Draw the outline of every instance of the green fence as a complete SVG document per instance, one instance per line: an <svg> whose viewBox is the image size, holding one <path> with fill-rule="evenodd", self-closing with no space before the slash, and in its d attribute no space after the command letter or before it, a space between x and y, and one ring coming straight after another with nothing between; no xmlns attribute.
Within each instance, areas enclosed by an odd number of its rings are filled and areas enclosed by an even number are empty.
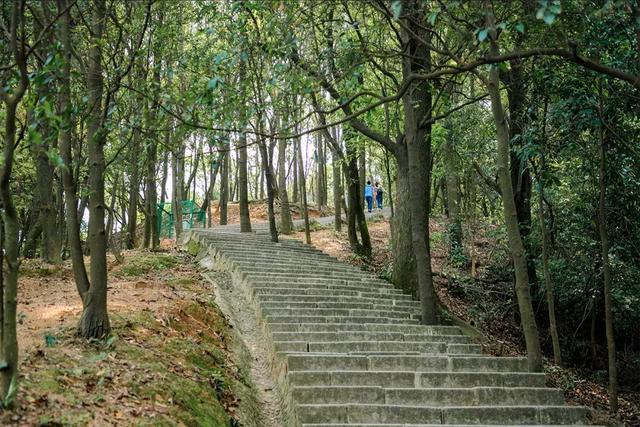
<svg viewBox="0 0 640 427"><path fill-rule="evenodd" d="M182 208L183 224L183 230L190 229L196 227L205 227L206 223L206 212L199 207L193 200L181 201ZM162 238L173 238L174 232L174 216L171 203L157 203L157 213L158 229Z"/></svg>

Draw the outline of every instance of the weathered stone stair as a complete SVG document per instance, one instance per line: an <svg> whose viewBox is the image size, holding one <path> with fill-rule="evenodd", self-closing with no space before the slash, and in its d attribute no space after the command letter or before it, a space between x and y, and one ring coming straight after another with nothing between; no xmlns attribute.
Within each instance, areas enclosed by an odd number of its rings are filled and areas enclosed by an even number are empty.
<svg viewBox="0 0 640 427"><path fill-rule="evenodd" d="M189 240L200 245L204 265L230 272L237 289L249 295L265 325L265 339L272 343L275 375L281 375L294 413L291 424L306 427L385 427L448 425L580 425L586 424L586 409L579 407L565 406L562 391L545 387L545 375L527 372L525 358L485 356L481 352L481 346L473 343L455 326L420 326L419 304L383 280L338 261L319 251L296 241L286 240L276 244L269 241L267 236L257 233L239 233L231 227L212 230L191 230Z"/></svg>

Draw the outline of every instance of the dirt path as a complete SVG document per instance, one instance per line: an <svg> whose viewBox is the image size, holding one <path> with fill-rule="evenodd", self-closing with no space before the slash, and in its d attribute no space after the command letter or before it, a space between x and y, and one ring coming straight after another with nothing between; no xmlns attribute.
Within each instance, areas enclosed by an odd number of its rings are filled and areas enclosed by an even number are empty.
<svg viewBox="0 0 640 427"><path fill-rule="evenodd" d="M251 355L250 370L261 412L257 418L241 420L249 427L280 427L285 425L282 414L282 408L276 383L272 377L269 357L270 351L265 343L264 336L251 303L242 292L234 288L230 275L222 272L209 272L204 274L212 285L215 299L219 307L228 318L231 324L235 329Z"/></svg>

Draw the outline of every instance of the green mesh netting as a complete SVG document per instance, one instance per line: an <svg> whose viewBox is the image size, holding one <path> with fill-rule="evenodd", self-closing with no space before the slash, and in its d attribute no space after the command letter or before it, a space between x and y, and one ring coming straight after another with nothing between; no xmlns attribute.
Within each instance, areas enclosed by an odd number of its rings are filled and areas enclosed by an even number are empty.
<svg viewBox="0 0 640 427"><path fill-rule="evenodd" d="M191 200L181 201L183 220L183 230L190 229L196 227L205 227L206 223L206 212L199 207L194 201ZM174 234L174 216L171 203L157 203L157 214L158 228L161 238L172 238Z"/></svg>

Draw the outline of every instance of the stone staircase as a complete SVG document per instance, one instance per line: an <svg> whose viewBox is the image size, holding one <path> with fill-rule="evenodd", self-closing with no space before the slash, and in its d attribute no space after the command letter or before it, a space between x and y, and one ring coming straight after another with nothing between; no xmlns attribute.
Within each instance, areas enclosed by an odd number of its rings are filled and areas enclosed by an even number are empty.
<svg viewBox="0 0 640 427"><path fill-rule="evenodd" d="M388 283L299 242L290 240L273 243L262 232L241 234L232 226L213 230L190 230L189 241L199 243L201 263L210 268L230 272L235 289L245 293L255 305L256 314L263 321L265 338L271 343L274 375L279 376L288 404L292 409L291 425L307 427L385 427L451 425L585 425L587 411L582 407L565 406L562 391L545 387L545 374L527 372L525 358L493 357L482 354L480 345L475 344L455 326L420 326L419 304Z"/></svg>

